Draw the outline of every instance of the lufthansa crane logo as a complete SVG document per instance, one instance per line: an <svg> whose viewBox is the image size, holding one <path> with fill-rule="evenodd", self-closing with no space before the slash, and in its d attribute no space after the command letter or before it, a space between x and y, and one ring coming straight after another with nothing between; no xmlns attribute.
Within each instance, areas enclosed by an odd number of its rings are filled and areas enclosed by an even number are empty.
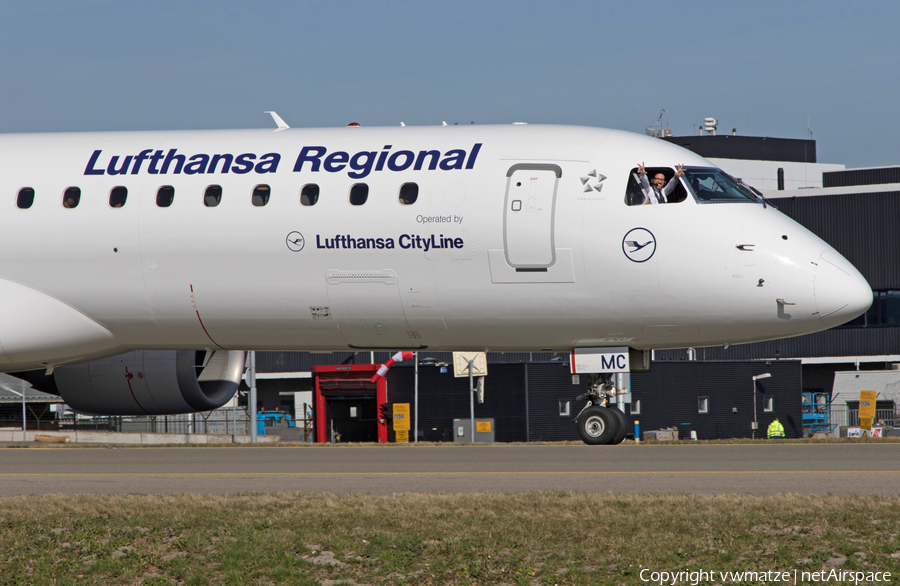
<svg viewBox="0 0 900 586"><path fill-rule="evenodd" d="M634 228L625 235L622 246L625 256L630 260L637 263L642 263L647 261L654 255L656 248L656 240L653 234L648 230L644 228Z"/></svg>
<svg viewBox="0 0 900 586"><path fill-rule="evenodd" d="M292 231L287 235L286 240L286 244L289 249L293 252L299 252L304 248L305 244L305 240L302 234L296 231Z"/></svg>

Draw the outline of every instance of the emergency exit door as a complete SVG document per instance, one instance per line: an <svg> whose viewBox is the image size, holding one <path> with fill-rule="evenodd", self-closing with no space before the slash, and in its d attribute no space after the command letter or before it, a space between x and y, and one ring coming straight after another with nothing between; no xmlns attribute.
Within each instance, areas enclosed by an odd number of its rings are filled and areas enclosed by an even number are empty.
<svg viewBox="0 0 900 586"><path fill-rule="evenodd" d="M504 214L504 248L507 263L518 271L545 269L555 263L554 232L554 215L557 186L561 175L561 167L550 164L517 164L508 169Z"/></svg>

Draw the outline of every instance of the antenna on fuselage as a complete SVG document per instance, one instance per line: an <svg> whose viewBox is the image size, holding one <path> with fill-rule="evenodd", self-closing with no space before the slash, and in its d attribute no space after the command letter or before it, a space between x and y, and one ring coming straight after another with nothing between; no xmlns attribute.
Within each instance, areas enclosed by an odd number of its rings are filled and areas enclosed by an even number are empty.
<svg viewBox="0 0 900 586"><path fill-rule="evenodd" d="M263 113L270 114L277 126L276 132L278 131L290 128L284 121L276 112L272 111L267 111Z"/></svg>

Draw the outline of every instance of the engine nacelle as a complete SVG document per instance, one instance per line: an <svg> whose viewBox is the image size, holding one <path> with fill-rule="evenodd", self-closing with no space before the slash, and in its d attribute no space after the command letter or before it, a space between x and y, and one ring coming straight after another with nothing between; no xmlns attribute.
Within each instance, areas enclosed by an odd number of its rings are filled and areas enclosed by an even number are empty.
<svg viewBox="0 0 900 586"><path fill-rule="evenodd" d="M207 411L220 407L230 400L240 385L245 365L245 351L137 351L84 363L62 366L55 369L53 376L57 392L75 411L99 415L168 415Z"/></svg>

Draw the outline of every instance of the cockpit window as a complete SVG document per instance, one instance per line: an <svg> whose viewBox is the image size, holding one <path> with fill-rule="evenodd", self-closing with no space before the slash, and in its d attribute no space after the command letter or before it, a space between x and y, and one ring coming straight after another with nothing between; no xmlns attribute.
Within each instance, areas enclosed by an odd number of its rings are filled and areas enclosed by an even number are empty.
<svg viewBox="0 0 900 586"><path fill-rule="evenodd" d="M687 199L688 193L681 181L677 178L672 182L676 171L672 168L660 167L646 167L646 177L639 174L637 166L630 172L626 190L625 203L630 206L657 203L656 199L649 182L658 175L663 175L664 196L664 203L679 203Z"/></svg>
<svg viewBox="0 0 900 586"><path fill-rule="evenodd" d="M697 200L702 203L747 202L754 203L763 201L752 192L750 188L719 169L713 168L686 168L683 177L684 181L689 185Z"/></svg>

